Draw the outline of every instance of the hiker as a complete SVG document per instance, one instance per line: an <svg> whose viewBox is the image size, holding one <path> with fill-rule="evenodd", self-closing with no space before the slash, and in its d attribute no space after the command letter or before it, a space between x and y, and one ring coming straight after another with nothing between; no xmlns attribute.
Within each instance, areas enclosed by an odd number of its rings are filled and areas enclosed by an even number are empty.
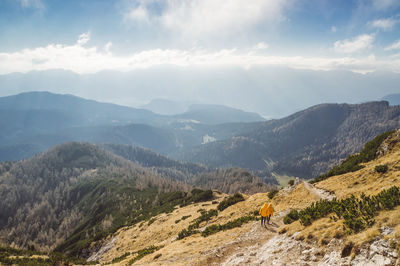
<svg viewBox="0 0 400 266"><path fill-rule="evenodd" d="M268 204L266 201L263 206L260 210L259 213L261 216L261 226L265 226L265 223L267 219L267 214Z"/></svg>
<svg viewBox="0 0 400 266"><path fill-rule="evenodd" d="M274 211L272 204L273 203L270 203L267 208L266 215L267 223L269 224L271 216L273 215Z"/></svg>

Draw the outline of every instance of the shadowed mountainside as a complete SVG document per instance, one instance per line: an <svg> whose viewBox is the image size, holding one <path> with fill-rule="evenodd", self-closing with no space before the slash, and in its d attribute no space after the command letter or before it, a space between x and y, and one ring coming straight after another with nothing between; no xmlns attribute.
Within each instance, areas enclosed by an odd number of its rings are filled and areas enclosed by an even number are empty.
<svg viewBox="0 0 400 266"><path fill-rule="evenodd" d="M348 155L359 151L366 142L381 133L400 126L400 106L389 106L387 101L381 102L373 102L356 105L342 104L324 104L315 106L282 119L264 122L244 134L240 134L229 139L201 145L185 153L181 157L189 161L198 162L213 166L224 167L235 166L248 168L257 171L265 172L267 176L273 173L292 175L307 178L315 177L329 168Z"/></svg>
<svg viewBox="0 0 400 266"><path fill-rule="evenodd" d="M164 178L155 173L91 144L79 143L66 143L29 159L19 162L1 164L0 179L0 234L2 242L22 247L33 246L37 249L52 249L58 246L60 251L69 250L72 254L77 255L85 248L87 243L100 238L127 223L133 223L148 218L153 214L173 207L173 201L162 201L172 191L182 191L184 197L184 191L188 191L188 186L174 180Z"/></svg>

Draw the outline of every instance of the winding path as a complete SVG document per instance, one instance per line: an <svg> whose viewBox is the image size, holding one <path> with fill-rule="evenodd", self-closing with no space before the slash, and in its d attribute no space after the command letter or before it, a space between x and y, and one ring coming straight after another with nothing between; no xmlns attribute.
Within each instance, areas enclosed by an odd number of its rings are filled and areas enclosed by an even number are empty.
<svg viewBox="0 0 400 266"><path fill-rule="evenodd" d="M308 182L302 181L304 184L305 188L309 190L312 193L316 195L322 199L331 200L332 200L337 197L336 196L334 192L326 190L319 188L317 188L313 185Z"/></svg>

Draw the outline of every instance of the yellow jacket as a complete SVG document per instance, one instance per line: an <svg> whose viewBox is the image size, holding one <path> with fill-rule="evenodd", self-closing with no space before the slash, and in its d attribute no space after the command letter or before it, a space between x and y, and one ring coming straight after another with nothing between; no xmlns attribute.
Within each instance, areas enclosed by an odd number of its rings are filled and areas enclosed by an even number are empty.
<svg viewBox="0 0 400 266"><path fill-rule="evenodd" d="M264 217L266 217L268 215L267 212L268 208L268 204L266 202L261 209L260 208L259 214Z"/></svg>
<svg viewBox="0 0 400 266"><path fill-rule="evenodd" d="M273 206L272 208L272 204L269 204L266 212L267 214L268 215L266 216L273 215L274 211Z"/></svg>

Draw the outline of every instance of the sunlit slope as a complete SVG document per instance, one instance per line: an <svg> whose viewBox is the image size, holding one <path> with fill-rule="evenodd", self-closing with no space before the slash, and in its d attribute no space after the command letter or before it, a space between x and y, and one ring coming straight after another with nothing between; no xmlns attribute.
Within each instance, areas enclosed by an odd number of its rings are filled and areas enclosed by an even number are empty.
<svg viewBox="0 0 400 266"><path fill-rule="evenodd" d="M363 253L359 254L357 250L368 250L371 246L381 244L393 253L387 257L379 253L383 260L395 262L397 240L400 239L400 207L378 212L373 225L357 233L349 234L343 229L343 220L333 221L329 216L317 220L307 227L296 221L289 225L283 224L282 218L292 209L301 210L322 199L330 200L336 197L340 199L353 195L360 196L362 192L368 195L376 195L384 189L400 185L400 130L396 132L383 142L378 150L379 156L375 159L362 165L366 166L358 171L331 177L314 185L301 181L293 186L281 189L270 202L274 205L275 211L271 224L264 228L259 225L259 221L252 220L232 229L218 231L208 236L202 236L200 232L179 240L178 234L200 216L198 209L213 210L228 195L216 194L215 201L178 208L169 214L160 214L151 224L147 222L130 227L121 229L115 234L109 237L104 247L108 245L109 249L98 253L96 258L103 262L111 262L122 265L132 264L137 265L191 265L218 264L232 265L244 263L252 265L262 262L260 254L265 257L275 257L277 262L295 266L298 261L315 265L329 261L329 254L339 254L335 259L336 263L350 262L353 258L363 264L370 259L379 264L379 260ZM267 193L260 193L249 196L245 196L245 200L237 203L218 213L208 221L202 223L198 229L207 231L210 226L223 224L248 215L261 207L267 198ZM136 252L151 246L158 247L154 251L138 259ZM296 253L311 249L315 251L315 256L311 256L312 260L306 256L299 257ZM387 173L378 173L375 167L380 165L388 165ZM341 252L347 246L351 246L349 253L341 256ZM291 244L297 248L290 248Z"/></svg>

